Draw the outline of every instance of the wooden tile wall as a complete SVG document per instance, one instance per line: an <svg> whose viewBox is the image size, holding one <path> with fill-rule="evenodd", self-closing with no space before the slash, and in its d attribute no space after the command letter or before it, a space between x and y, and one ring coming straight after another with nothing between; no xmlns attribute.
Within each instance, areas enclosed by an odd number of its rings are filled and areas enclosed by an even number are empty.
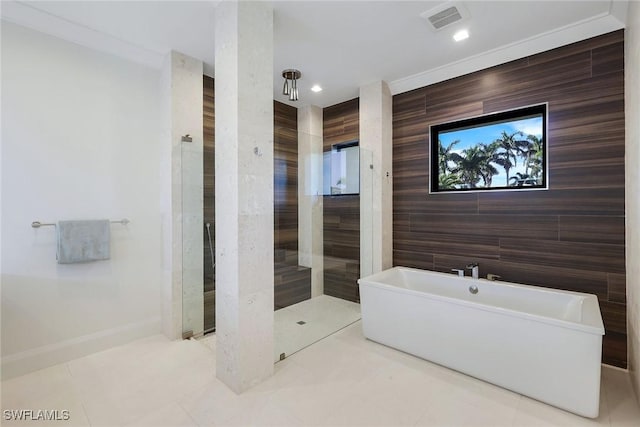
<svg viewBox="0 0 640 427"><path fill-rule="evenodd" d="M393 100L394 264L441 271L462 267L473 260L479 262L481 274L494 273L509 281L593 293L598 296L606 329L603 350L603 362L626 368L625 244L624 155L624 39L621 30L615 32L395 96ZM549 102L549 191L449 194L429 194L429 125L543 102ZM324 129L338 128L336 118L331 116Z"/></svg>
<svg viewBox="0 0 640 427"><path fill-rule="evenodd" d="M355 302L359 302L359 295L357 282L360 270L360 228L359 195L341 195L339 196L324 196L323 202L324 274L324 294L333 296ZM323 109L323 151L330 151L332 145L359 139L359 98L352 100Z"/></svg>
<svg viewBox="0 0 640 427"><path fill-rule="evenodd" d="M275 310L311 298L311 269L298 266L298 151L297 108L274 101L274 252L274 275L274 300Z"/></svg>
<svg viewBox="0 0 640 427"><path fill-rule="evenodd" d="M215 106L214 79L208 76L203 76L203 175L204 223L210 223L211 240L215 258L215 137ZM204 330L209 330L215 328L215 272L206 226L203 231L204 251L203 255L204 267Z"/></svg>
<svg viewBox="0 0 640 427"><path fill-rule="evenodd" d="M297 190L298 156L297 109L288 105L274 101L274 220L275 231L274 240L275 250L280 249L297 252L298 248L298 197Z"/></svg>

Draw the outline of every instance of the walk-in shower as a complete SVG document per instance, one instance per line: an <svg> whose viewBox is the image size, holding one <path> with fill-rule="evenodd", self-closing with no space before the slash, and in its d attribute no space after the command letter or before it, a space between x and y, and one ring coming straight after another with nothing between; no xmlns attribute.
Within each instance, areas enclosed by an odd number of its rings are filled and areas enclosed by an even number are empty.
<svg viewBox="0 0 640 427"><path fill-rule="evenodd" d="M274 101L274 137L273 142L274 176L274 248L274 361L280 360L360 319L359 300L356 281L360 272L360 205L359 182L350 182L359 175L360 163L365 173L371 173L369 153L359 151L356 140L349 138L349 146L339 145L330 162L340 167L332 176L335 180L335 187L342 185L351 191L325 193L323 184L326 159L323 137L303 131L298 127L298 108ZM190 197L197 195L201 201L200 216L195 215L183 206L183 232L194 233L183 241L183 266L198 265L191 257L199 257L201 287L199 308L195 308L193 295L184 292L183 317L183 328L198 329L192 324L200 309L201 334L215 331L216 274L215 191L215 108L213 79L205 76L203 80L203 141L199 153L194 144L183 143L183 195ZM185 270L183 284L194 281L195 277ZM200 168L200 176L194 176L192 171ZM340 174L354 168L349 174Z"/></svg>

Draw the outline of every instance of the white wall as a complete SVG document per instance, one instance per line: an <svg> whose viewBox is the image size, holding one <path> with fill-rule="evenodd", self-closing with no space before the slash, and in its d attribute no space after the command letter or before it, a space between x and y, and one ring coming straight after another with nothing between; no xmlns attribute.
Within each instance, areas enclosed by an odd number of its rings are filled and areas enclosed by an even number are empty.
<svg viewBox="0 0 640 427"><path fill-rule="evenodd" d="M636 394L640 403L640 265L638 261L640 257L640 184L640 2L633 1L629 2L628 23L625 33L625 95L626 117L626 157L625 161L626 169L626 238L627 244L626 259L628 330L629 367Z"/></svg>
<svg viewBox="0 0 640 427"><path fill-rule="evenodd" d="M2 172L2 254L1 263L2 375L7 377L72 358L160 331L160 304L162 272L162 241L160 201L163 196L159 143L160 125L159 71L57 39L10 23L2 22ZM31 221L51 222L65 219L124 218L132 220L128 226L112 225L111 260L84 264L57 265L54 227L30 228Z"/></svg>

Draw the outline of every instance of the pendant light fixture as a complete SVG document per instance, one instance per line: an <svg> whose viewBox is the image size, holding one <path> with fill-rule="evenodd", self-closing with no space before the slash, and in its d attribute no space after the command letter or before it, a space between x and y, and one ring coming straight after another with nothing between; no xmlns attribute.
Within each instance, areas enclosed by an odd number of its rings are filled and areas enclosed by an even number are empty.
<svg viewBox="0 0 640 427"><path fill-rule="evenodd" d="M301 76L301 71L294 69L287 69L282 72L283 79L285 79L283 87L283 95L288 95L290 101L298 101L298 92L297 81Z"/></svg>

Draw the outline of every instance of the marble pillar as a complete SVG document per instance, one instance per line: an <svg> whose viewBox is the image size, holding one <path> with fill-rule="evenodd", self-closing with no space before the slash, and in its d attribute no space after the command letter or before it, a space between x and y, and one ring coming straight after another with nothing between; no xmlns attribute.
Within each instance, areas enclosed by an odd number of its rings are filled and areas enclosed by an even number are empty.
<svg viewBox="0 0 640 427"><path fill-rule="evenodd" d="M163 65L162 82L164 121L163 138L165 142L164 168L167 176L163 177L171 191L162 205L163 213L163 226L165 282L163 286L163 302L162 321L164 334L172 339L181 339L184 332L195 335L202 333L204 321L203 282L203 181L203 112L202 61L177 52L173 51L166 55ZM182 136L188 134L193 142L182 142Z"/></svg>
<svg viewBox="0 0 640 427"><path fill-rule="evenodd" d="M382 81L360 87L360 108L359 112L360 130L360 156L361 160L360 177L360 274L363 277L391 267L392 263L392 159L392 97L387 83Z"/></svg>
<svg viewBox="0 0 640 427"><path fill-rule="evenodd" d="M299 265L311 268L311 298L324 294L323 279L323 192L323 113L321 108L313 105L298 108L298 229Z"/></svg>
<svg viewBox="0 0 640 427"><path fill-rule="evenodd" d="M216 130L215 182L216 212L216 329L217 341L216 370L218 378L237 393L242 393L273 374L274 265L273 160L273 8L268 2L244 2L221 2L216 9L215 32L215 92Z"/></svg>

